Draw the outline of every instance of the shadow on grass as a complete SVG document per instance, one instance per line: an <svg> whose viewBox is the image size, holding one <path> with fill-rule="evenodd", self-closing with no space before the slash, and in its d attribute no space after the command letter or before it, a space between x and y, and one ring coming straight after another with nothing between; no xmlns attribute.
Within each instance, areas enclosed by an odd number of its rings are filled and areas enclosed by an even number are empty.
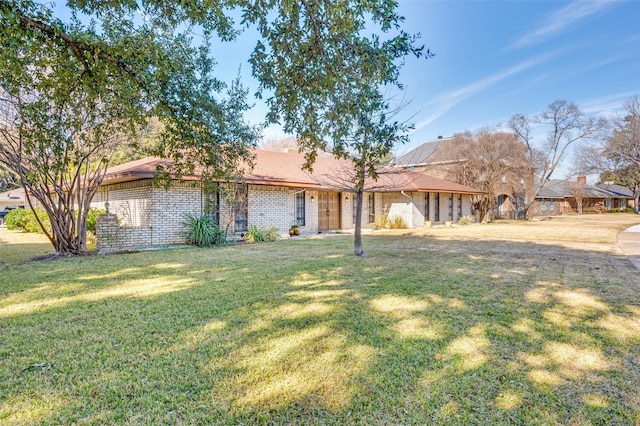
<svg viewBox="0 0 640 426"><path fill-rule="evenodd" d="M350 238L333 237L325 240L231 247L209 250L185 250L63 260L13 269L0 294L2 382L0 420L17 423L109 423L150 424L245 423L476 424L515 423L538 424L633 424L639 422L640 338L640 288L630 278L635 270L625 259L604 253L509 242L484 243L407 237L366 237L370 258L350 257ZM52 363L51 370L22 371L26 366Z"/></svg>

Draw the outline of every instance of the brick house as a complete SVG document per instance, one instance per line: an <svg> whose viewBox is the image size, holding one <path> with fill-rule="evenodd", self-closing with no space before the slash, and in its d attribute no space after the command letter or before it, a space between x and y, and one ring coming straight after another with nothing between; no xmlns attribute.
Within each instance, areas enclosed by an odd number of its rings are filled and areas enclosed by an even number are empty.
<svg viewBox="0 0 640 426"><path fill-rule="evenodd" d="M461 145L465 143L465 139L454 136L427 141L396 159L393 165L417 171L446 180L454 181L458 179L463 167L468 160L460 157L464 152ZM495 188L495 197L490 202L489 220L495 218L516 219L520 210L526 203L532 193L533 181L533 170L529 168L516 167L510 166L509 158L502 158L505 166L500 179ZM474 197L473 201L479 203L485 196ZM511 136L504 134L507 138Z"/></svg>
<svg viewBox="0 0 640 426"><path fill-rule="evenodd" d="M183 222L185 213L199 214L208 213L222 226L226 227L233 236L241 239L248 226L275 227L282 234L286 234L291 225L298 224L303 235L353 228L355 221L354 193L349 189L349 180L353 167L350 162L327 157L317 157L312 173L302 170L304 156L298 153L255 150L255 167L237 184L221 183L213 190L205 188L197 177L188 177L166 189L154 185L153 179L157 165L164 161L157 158L145 158L110 168L107 173L92 203L93 207L108 208L109 214L101 217L98 226L98 250L106 250L121 247L162 245L183 243L185 239ZM411 171L390 168L380 170L378 180L366 183L362 218L363 228L372 228L378 218L384 214L402 217L409 228L417 228L429 223L455 222L458 218L471 214L470 196L483 193L473 188Z"/></svg>
<svg viewBox="0 0 640 426"><path fill-rule="evenodd" d="M585 177L581 176L574 181L555 179L549 180L542 188L529 211L531 216L551 216L579 212L596 212L601 213L610 210L621 210L630 206L633 201L633 193L615 192L604 187L588 185Z"/></svg>

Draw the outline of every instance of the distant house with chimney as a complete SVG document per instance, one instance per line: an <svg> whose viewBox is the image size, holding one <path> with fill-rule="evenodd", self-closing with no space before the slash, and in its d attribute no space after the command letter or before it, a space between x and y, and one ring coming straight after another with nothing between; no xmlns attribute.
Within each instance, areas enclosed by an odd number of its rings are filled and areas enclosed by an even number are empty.
<svg viewBox="0 0 640 426"><path fill-rule="evenodd" d="M632 206L633 200L633 193L624 187L609 185L600 185L596 186L588 185L585 176L579 176L575 181L555 179L549 180L542 188L529 211L530 216L552 216L570 213L600 213L612 210L622 210Z"/></svg>

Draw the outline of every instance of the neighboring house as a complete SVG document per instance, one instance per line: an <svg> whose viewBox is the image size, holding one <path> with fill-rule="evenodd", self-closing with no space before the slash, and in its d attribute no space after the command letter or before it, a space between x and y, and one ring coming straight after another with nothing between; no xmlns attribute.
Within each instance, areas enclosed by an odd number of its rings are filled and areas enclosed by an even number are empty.
<svg viewBox="0 0 640 426"><path fill-rule="evenodd" d="M4 218L8 212L14 209L19 208L25 208L25 197L23 188L19 188L0 193L0 224L4 223Z"/></svg>
<svg viewBox="0 0 640 426"><path fill-rule="evenodd" d="M612 201L612 209L634 208L634 195L633 191L629 188L621 185L614 184L611 182L606 182L603 184L596 185L596 187L620 196L620 198L614 198ZM626 204L623 202L626 201Z"/></svg>
<svg viewBox="0 0 640 426"><path fill-rule="evenodd" d="M556 179L550 180L546 183L534 201L530 211L530 215L535 216L542 216L559 215L572 212L580 212L580 204L582 212L603 212L614 209L623 209L629 206L629 202L633 200L633 195L617 193L598 186L586 185L586 177L578 177L577 181L572 181Z"/></svg>
<svg viewBox="0 0 640 426"><path fill-rule="evenodd" d="M461 167L465 162L470 163L465 159L460 157L465 151L460 145L464 139L454 137L440 138L426 142L396 159L393 166L395 166L417 171L436 177L451 181L457 181L460 177ZM515 171L510 167L506 167L494 191L495 199L491 200L492 207L490 217L496 217L512 219L517 218L517 213L526 202L528 195L532 193L533 177L533 171L528 169L526 173ZM472 201L480 202L482 197L478 197ZM482 177L482 171L478 174ZM507 164L508 159L504 159Z"/></svg>
<svg viewBox="0 0 640 426"><path fill-rule="evenodd" d="M217 190L207 190L196 177L188 177L167 189L155 186L152 182L157 166L167 160L148 158L127 163L109 169L92 205L96 207L107 208L110 214L99 221L98 249L111 249L124 246L141 246L183 243L185 239L183 223L185 214L210 214L215 221L240 238L249 226L274 227L282 234L286 234L291 225L298 224L303 234L314 234L329 231L354 228L355 219L354 193L348 188L353 167L352 163L330 157L317 157L312 173L301 170L305 159L302 154L255 150L255 167L244 175L243 184L220 184ZM380 169L378 181L366 181L362 218L363 228L372 228L380 215L401 216L410 228L422 227L429 222L436 224L456 220L471 213L470 196L482 193L476 189L419 173L395 168Z"/></svg>

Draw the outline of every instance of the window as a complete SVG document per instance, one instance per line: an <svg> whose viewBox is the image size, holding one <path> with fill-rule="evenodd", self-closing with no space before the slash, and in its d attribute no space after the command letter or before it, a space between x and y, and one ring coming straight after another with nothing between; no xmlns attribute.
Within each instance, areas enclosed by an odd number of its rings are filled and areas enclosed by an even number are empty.
<svg viewBox="0 0 640 426"><path fill-rule="evenodd" d="M436 193L435 195L434 204L434 221L439 223L440 219L440 193Z"/></svg>
<svg viewBox="0 0 640 426"><path fill-rule="evenodd" d="M205 184L202 191L204 199L204 206L203 210L204 214L211 218L216 225L219 225L220 211L220 198L219 187L217 183L213 184Z"/></svg>
<svg viewBox="0 0 640 426"><path fill-rule="evenodd" d="M551 199L550 202L549 210L553 212L554 210L555 212L555 200L553 199Z"/></svg>
<svg viewBox="0 0 640 426"><path fill-rule="evenodd" d="M295 203L296 207L296 224L299 226L305 226L305 210L306 212L305 205L305 190L300 192L296 193Z"/></svg>
<svg viewBox="0 0 640 426"><path fill-rule="evenodd" d="M454 194L452 193L449 194L448 203L448 214L449 220L453 220L453 214L454 198Z"/></svg>
<svg viewBox="0 0 640 426"><path fill-rule="evenodd" d="M248 188L246 184L237 184L236 189L234 204L234 232L243 232L247 230L248 222Z"/></svg>
<svg viewBox="0 0 640 426"><path fill-rule="evenodd" d="M546 212L547 208L546 201L547 200L543 199L540 202L540 211L542 212Z"/></svg>
<svg viewBox="0 0 640 426"><path fill-rule="evenodd" d="M369 223L371 223L375 222L375 194L373 193L369 193L368 196L368 219Z"/></svg>
<svg viewBox="0 0 640 426"><path fill-rule="evenodd" d="M462 217L462 194L458 194L457 202L458 218Z"/></svg>
<svg viewBox="0 0 640 426"><path fill-rule="evenodd" d="M429 204L430 200L430 194L428 191L426 194L425 192L424 207L424 219L425 221L429 221L430 215L429 216L430 206Z"/></svg>

